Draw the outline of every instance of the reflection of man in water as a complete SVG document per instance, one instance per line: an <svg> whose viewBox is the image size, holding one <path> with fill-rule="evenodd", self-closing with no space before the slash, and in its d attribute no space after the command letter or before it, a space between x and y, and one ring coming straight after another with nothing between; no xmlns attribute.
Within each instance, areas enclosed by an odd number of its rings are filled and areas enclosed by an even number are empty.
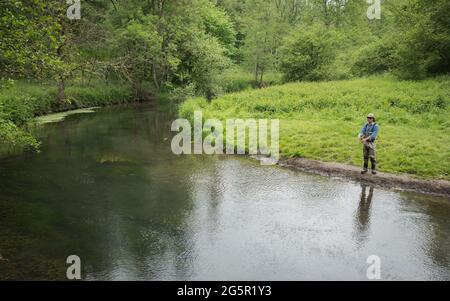
<svg viewBox="0 0 450 301"><path fill-rule="evenodd" d="M357 211L355 215L355 226L357 233L358 239L363 239L367 230L369 226L370 220L370 212L371 204L373 196L374 189L371 185L367 196L367 185L361 184L362 191L361 192L359 205Z"/></svg>

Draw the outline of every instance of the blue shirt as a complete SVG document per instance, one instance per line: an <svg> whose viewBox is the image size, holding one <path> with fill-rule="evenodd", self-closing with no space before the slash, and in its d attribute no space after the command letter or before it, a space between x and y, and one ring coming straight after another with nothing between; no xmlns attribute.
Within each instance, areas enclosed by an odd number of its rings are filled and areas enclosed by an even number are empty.
<svg viewBox="0 0 450 301"><path fill-rule="evenodd" d="M370 137L369 141L373 143L376 139L379 131L379 126L375 123L371 123L373 124L366 123L361 130L360 134L365 137Z"/></svg>

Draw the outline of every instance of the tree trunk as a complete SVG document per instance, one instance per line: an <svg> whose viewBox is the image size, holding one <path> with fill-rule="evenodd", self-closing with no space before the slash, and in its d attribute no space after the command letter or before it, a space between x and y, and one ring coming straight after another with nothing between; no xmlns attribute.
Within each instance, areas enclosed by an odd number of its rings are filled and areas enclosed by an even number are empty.
<svg viewBox="0 0 450 301"><path fill-rule="evenodd" d="M58 92L57 96L58 102L59 104L63 104L65 99L65 81L63 77L60 77L60 79L58 85Z"/></svg>
<svg viewBox="0 0 450 301"><path fill-rule="evenodd" d="M254 74L254 81L257 86L258 83L258 78L259 68L258 57L255 65Z"/></svg>
<svg viewBox="0 0 450 301"><path fill-rule="evenodd" d="M261 69L260 77L259 86L261 89L263 86L263 81L264 69Z"/></svg>
<svg viewBox="0 0 450 301"><path fill-rule="evenodd" d="M156 64L154 63L153 62L152 69L152 75L154 84L157 90L159 91L160 87L157 76Z"/></svg>
<svg viewBox="0 0 450 301"><path fill-rule="evenodd" d="M330 24L329 23L329 19L328 4L328 0L324 0L323 3L324 12L325 20L325 24L328 28Z"/></svg>

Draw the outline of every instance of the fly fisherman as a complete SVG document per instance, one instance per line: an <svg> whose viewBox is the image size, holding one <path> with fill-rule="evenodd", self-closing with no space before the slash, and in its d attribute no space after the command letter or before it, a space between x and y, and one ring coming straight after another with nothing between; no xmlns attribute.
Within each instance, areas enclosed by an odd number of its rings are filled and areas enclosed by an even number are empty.
<svg viewBox="0 0 450 301"><path fill-rule="evenodd" d="M366 174L368 171L368 162L370 157L371 164L372 174L376 175L376 148L375 141L377 137L379 131L379 127L375 121L375 115L371 113L367 117L367 123L363 127L358 137L363 144L364 165L363 169L362 174Z"/></svg>

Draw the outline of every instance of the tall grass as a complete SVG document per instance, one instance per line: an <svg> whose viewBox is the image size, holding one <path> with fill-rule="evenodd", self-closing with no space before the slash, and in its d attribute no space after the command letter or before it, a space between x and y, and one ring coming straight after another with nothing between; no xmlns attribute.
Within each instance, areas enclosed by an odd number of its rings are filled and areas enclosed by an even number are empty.
<svg viewBox="0 0 450 301"><path fill-rule="evenodd" d="M220 77L220 85L224 93L230 93L242 91L247 90L258 87L258 84L255 80L254 75L250 72L238 67L232 68L224 72ZM264 76L262 86L270 86L280 84L283 76L279 73L273 72L267 72Z"/></svg>
<svg viewBox="0 0 450 301"><path fill-rule="evenodd" d="M180 116L191 118L194 110L202 110L205 118L280 118L280 146L282 154L287 157L296 156L359 165L362 159L361 147L356 137L365 120L366 113L373 112L379 117L377 121L381 128L380 136L378 141L380 169L387 172L406 173L426 178L450 179L450 137L447 133L450 129L450 77L446 76L420 81L401 81L389 76L380 76L344 81L294 83L257 90L252 90L226 95L208 103L203 99L199 98L187 100L179 109Z"/></svg>

